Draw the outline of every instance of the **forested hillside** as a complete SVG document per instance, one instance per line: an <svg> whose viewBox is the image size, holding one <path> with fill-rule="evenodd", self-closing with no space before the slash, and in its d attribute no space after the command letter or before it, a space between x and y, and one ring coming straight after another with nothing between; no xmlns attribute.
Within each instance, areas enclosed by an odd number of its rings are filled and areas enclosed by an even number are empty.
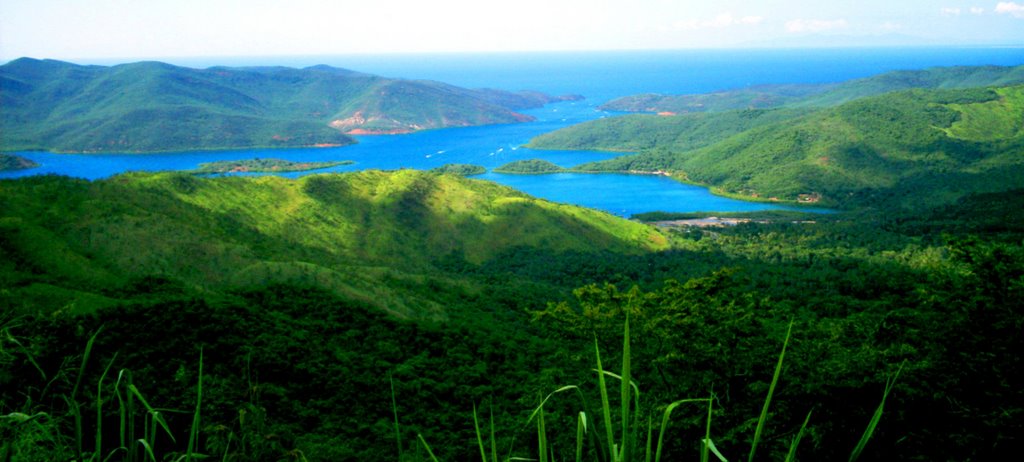
<svg viewBox="0 0 1024 462"><path fill-rule="evenodd" d="M497 90L469 90L437 82L391 79L325 66L317 66L301 69L274 67L192 69L156 62L141 62L110 67L77 65L59 61L22 58L0 66L0 150L42 150L82 152L147 152L177 150L344 145L355 142L348 134L406 133L423 129L530 121L530 117L514 112L560 99L534 92L513 93Z"/></svg>
<svg viewBox="0 0 1024 462"><path fill-rule="evenodd" d="M21 289L5 292L5 298L32 306L38 301L71 303L84 313L122 300L96 288L117 286L147 276L169 278L193 290L221 292L271 283L313 284L408 317L430 317L437 306L429 305L422 311L388 299L394 292L374 289L378 278L428 274L440 262L462 261L479 265L512 248L526 247L549 252L619 252L629 254L666 247L665 237L655 230L596 211L538 200L497 184L407 170L395 172L368 171L344 175L312 175L294 181L274 176L258 178L226 177L204 179L185 174L128 174L97 182L41 177L3 184L2 202L7 260L40 268L53 277L36 280L29 270L10 282Z"/></svg>
<svg viewBox="0 0 1024 462"><path fill-rule="evenodd" d="M911 90L864 98L820 110L794 108L737 111L669 117L639 115L599 120L561 130L534 140L533 145L546 148L633 150L641 153L577 167L584 171L668 171L684 179L715 187L720 191L750 198L809 202L845 208L900 205L909 208L947 204L969 192L1000 192L1024 184L1024 139L1021 128L1024 124L1024 86L954 90Z"/></svg>
<svg viewBox="0 0 1024 462"><path fill-rule="evenodd" d="M800 432L797 456L810 461L849 458L891 385L878 423L863 449L863 459L986 459L1020 446L1024 407L1020 307L1024 305L1024 217L1020 191L967 197L923 213L901 214L898 208L860 214L778 216L721 229L653 228L598 212L540 201L490 183L415 171L368 172L289 179L273 177L199 178L184 174L130 174L94 182L49 176L0 181L0 416L0 455L13 460L127 459L176 458L199 454L222 460L428 460L425 442L442 461L481 457L473 424L475 405L489 459L491 421L499 457L539 458L538 446L562 460L575 458L579 410L589 419L582 452L584 460L608 460L609 436L641 458L649 427L657 440L666 405L682 398L704 399L675 409L664 437L662 460L698 459L705 434L730 460L748 454L769 388L775 388L756 451L758 460L783 460ZM615 376L608 376L610 430L606 431L596 374L595 337L604 369L630 376L641 395L621 395ZM544 430L530 416L542 398L568 384L581 387L556 394L544 406ZM620 397L639 402L621 427ZM772 377L784 343L786 350L777 382ZM632 338L624 356L623 332Z"/></svg>
<svg viewBox="0 0 1024 462"><path fill-rule="evenodd" d="M958 66L913 70L895 71L845 82L818 84L786 84L762 85L703 94L679 95L648 94L627 96L613 100L601 106L603 110L635 112L664 112L676 114L699 112L718 112L743 109L763 109L783 106L814 107L833 106L856 99L896 91L914 89L951 89L1024 84L1024 66L1009 67L995 66Z"/></svg>

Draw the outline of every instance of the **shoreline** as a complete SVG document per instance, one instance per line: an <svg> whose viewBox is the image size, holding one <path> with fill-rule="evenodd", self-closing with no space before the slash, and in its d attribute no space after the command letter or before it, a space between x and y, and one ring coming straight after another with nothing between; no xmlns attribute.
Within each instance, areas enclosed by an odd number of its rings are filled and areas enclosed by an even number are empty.
<svg viewBox="0 0 1024 462"><path fill-rule="evenodd" d="M162 150L128 151L107 151L103 150L89 151L76 151L54 150L40 148L36 149L16 149L8 150L0 149L0 154L17 155L21 153L40 153L60 155L118 155L135 156L165 154L182 154L193 152L232 151L259 150L318 149L338 148L355 145L359 143L355 138L353 143L321 143L306 145L272 146L268 145L260 146L218 147L184 148L178 148Z"/></svg>
<svg viewBox="0 0 1024 462"><path fill-rule="evenodd" d="M705 188L712 194L720 197L748 202L812 208L818 208L832 210L842 210L824 206L819 206L817 202L802 202L798 199L794 200L780 199L773 197L768 198L745 195L726 191L719 187L706 184L691 180L683 173L675 173L665 170L648 171L632 170L627 171L605 170L597 170L589 171L570 168L562 172L551 172L557 173L613 174L634 175L662 176L684 184Z"/></svg>

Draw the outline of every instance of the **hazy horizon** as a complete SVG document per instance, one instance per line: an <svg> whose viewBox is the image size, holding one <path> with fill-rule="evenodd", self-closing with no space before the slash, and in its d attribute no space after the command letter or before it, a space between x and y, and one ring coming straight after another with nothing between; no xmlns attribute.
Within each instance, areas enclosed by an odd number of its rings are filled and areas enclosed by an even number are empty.
<svg viewBox="0 0 1024 462"><path fill-rule="evenodd" d="M708 4L688 1L638 0L633 2L524 0L514 3L444 0L429 3L395 0L364 3L317 0L270 1L204 0L160 0L127 3L115 0L66 1L52 0L7 0L0 9L0 63L23 57L81 62L152 59L236 57L461 53L494 53L798 48L1024 46L1024 2L909 0L895 4L878 0L839 5L803 0L745 2L730 0Z"/></svg>
<svg viewBox="0 0 1024 462"><path fill-rule="evenodd" d="M111 66L138 62L155 61L184 67L249 66L278 65L288 67L305 67L319 65L333 65L332 61L343 59L413 58L420 57L464 57L481 56L496 57L577 55L602 55L639 53L644 54L702 52L809 52L846 51L867 50L871 51L919 49L923 50L1008 49L1019 49L1024 51L1024 44L1007 44L951 45L937 44L933 45L871 45L764 47L740 47L652 49L563 50L456 51L399 51L298 54L284 55L274 54L134 56L108 57L78 57L56 58L48 56L19 56L0 60L0 65L24 58L61 61L79 65L90 65Z"/></svg>

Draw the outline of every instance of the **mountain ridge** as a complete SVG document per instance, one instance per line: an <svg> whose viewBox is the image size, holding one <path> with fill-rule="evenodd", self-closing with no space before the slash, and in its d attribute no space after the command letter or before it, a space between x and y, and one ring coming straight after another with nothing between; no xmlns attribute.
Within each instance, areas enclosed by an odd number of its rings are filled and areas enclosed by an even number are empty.
<svg viewBox="0 0 1024 462"><path fill-rule="evenodd" d="M47 150L62 152L151 152L181 150L323 146L343 146L356 142L350 135L401 133L438 128L533 121L518 111L578 96L553 97L536 92L517 93L490 89L470 90L434 81L391 79L323 65L299 69L283 67L216 67L196 69L149 61L109 66L83 66L62 61L21 58L0 66L0 101L5 109L0 115L0 151Z"/></svg>
<svg viewBox="0 0 1024 462"><path fill-rule="evenodd" d="M935 67L919 70L897 70L863 78L834 83L802 84L773 84L731 89L699 94L670 95L654 94L631 95L610 101L602 105L601 109L614 111L682 114L696 112L717 112L742 109L766 109L786 106L795 107L824 107L836 105L862 97L873 96L893 91L917 88L928 89L947 89L1010 85L1024 83L1024 66L990 66L965 66Z"/></svg>
<svg viewBox="0 0 1024 462"><path fill-rule="evenodd" d="M813 203L832 207L851 208L900 205L911 209L948 203L967 193L1000 192L1024 181L1024 139L1019 128L1024 124L1023 85L1000 87L949 89L909 89L865 97L822 108L796 107L699 113L668 117L632 115L593 121L546 134L531 141L530 147L631 151L640 153L574 167L580 171L668 172L681 179L713 187L717 192L747 199Z"/></svg>
<svg viewBox="0 0 1024 462"><path fill-rule="evenodd" d="M532 248L555 254L563 252L643 254L668 248L667 237L654 228L591 209L547 202L495 183L415 170L380 171L371 170L338 174L317 174L291 179L276 176L200 178L185 172L129 173L91 182L52 175L0 181L0 242L5 243L0 253L23 268L37 268L11 280L7 295L29 299L46 295L34 292L33 283L55 285L46 297L88 293L96 286L116 286L132 278L151 276L171 280L203 292L222 292L274 282L311 284L336 293L361 299L383 310L411 317L429 317L433 311L427 302L381 292L379 281L421 277L452 261L479 266L517 248ZM427 307L422 312L409 306Z"/></svg>

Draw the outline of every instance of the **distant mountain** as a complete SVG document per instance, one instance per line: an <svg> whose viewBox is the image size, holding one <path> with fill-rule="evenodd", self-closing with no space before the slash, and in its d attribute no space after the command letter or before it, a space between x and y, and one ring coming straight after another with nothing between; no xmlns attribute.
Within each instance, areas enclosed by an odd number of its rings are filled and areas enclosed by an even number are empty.
<svg viewBox="0 0 1024 462"><path fill-rule="evenodd" d="M790 119L812 112L812 109L785 109L743 110L716 112L690 113L677 116L659 116L644 114L632 114L593 120L541 135L531 140L528 146L537 149L570 150L592 150L636 152L652 149L670 149L676 151L684 151L706 146L755 127Z"/></svg>
<svg viewBox="0 0 1024 462"><path fill-rule="evenodd" d="M718 112L739 109L753 109L777 107L789 103L795 102L812 95L823 93L836 86L835 84L791 84L787 85L763 85L731 90L726 90L701 94L675 95L647 94L633 95L615 99L602 105L599 109L611 111L662 113L664 115L672 115L697 112Z"/></svg>
<svg viewBox="0 0 1024 462"><path fill-rule="evenodd" d="M532 144L546 148L640 150L639 154L576 167L586 171L667 171L681 178L715 187L722 192L744 196L843 207L884 205L914 208L951 203L966 194L1005 191L1024 183L1024 85L1002 87L942 90L907 90L861 98L823 109L792 108L696 114L674 117L639 115L590 122L539 137ZM858 88L878 88L867 82L908 81L889 75L884 79L865 79ZM928 84L953 87L961 84L949 78ZM964 85L986 69L962 73ZM835 102L845 98L844 93L833 93Z"/></svg>
<svg viewBox="0 0 1024 462"><path fill-rule="evenodd" d="M515 111L573 97L556 98L534 92L513 93L499 90L470 90L437 82L390 79L321 65L302 69L271 67L190 69L157 62L141 62L110 67L77 65L59 61L22 58L0 66L0 149L93 152L111 151L140 152L199 149L344 145L355 142L349 135L403 133L426 129L528 121L532 118Z"/></svg>
<svg viewBox="0 0 1024 462"><path fill-rule="evenodd" d="M844 82L825 92L805 98L793 105L819 107L832 106L864 97L879 95L899 90L918 89L955 89L1024 84L1024 66L956 66L954 67L940 67L921 70L906 70L889 72L875 76Z"/></svg>
<svg viewBox="0 0 1024 462"><path fill-rule="evenodd" d="M785 105L811 107L832 106L859 98L877 95L893 91L917 88L930 89L967 88L989 86L1002 86L1024 83L1024 66L1009 67L995 66L959 66L914 70L894 71L870 77L840 83L764 85L702 94L676 95L642 94L615 99L600 107L605 110L631 112L667 113L667 115L697 112L717 112L741 109L759 109L777 107Z"/></svg>

